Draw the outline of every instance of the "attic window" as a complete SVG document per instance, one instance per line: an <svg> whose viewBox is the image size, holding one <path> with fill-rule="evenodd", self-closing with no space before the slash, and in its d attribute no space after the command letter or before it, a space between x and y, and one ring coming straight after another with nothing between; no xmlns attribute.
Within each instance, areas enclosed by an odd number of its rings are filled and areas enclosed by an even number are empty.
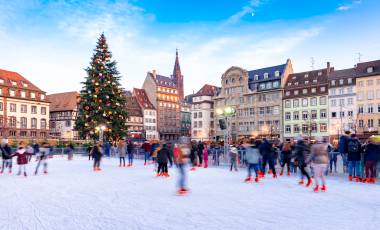
<svg viewBox="0 0 380 230"><path fill-rule="evenodd" d="M12 86L17 86L17 82L15 81L11 81Z"/></svg>
<svg viewBox="0 0 380 230"><path fill-rule="evenodd" d="M296 78L296 76L293 76L292 79L295 80Z"/></svg>
<svg viewBox="0 0 380 230"><path fill-rule="evenodd" d="M268 79L269 75L268 73L264 73L264 79Z"/></svg>
<svg viewBox="0 0 380 230"><path fill-rule="evenodd" d="M2 79L0 79L0 84L4 84L4 80Z"/></svg>
<svg viewBox="0 0 380 230"><path fill-rule="evenodd" d="M305 78L309 78L307 77L310 75L306 74L304 76Z"/></svg>
<svg viewBox="0 0 380 230"><path fill-rule="evenodd" d="M367 69L367 73L372 73L374 71L374 67L370 66L372 67L368 67Z"/></svg>
<svg viewBox="0 0 380 230"><path fill-rule="evenodd" d="M279 71L275 71L275 77L279 77L280 76L280 72Z"/></svg>
<svg viewBox="0 0 380 230"><path fill-rule="evenodd" d="M254 80L258 80L259 75L258 77L257 73L255 76L254 74Z"/></svg>
<svg viewBox="0 0 380 230"><path fill-rule="evenodd" d="M33 91L32 93L31 91L30 96L32 99L35 99L36 95Z"/></svg>
<svg viewBox="0 0 380 230"><path fill-rule="evenodd" d="M28 84L24 82L23 83L23 87L26 88L28 87Z"/></svg>
<svg viewBox="0 0 380 230"><path fill-rule="evenodd" d="M322 74L322 72L320 70L318 73L318 76L321 76Z"/></svg>

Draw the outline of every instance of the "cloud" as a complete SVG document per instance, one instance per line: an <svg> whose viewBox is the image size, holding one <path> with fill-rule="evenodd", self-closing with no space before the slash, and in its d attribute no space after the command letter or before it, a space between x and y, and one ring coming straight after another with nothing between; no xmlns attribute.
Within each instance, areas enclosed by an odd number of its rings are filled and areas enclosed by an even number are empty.
<svg viewBox="0 0 380 230"><path fill-rule="evenodd" d="M337 10L342 11L346 11L352 8L352 5L341 5L343 6L339 6L337 9Z"/></svg>
<svg viewBox="0 0 380 230"><path fill-rule="evenodd" d="M254 11L257 6L258 8L260 4L262 4L263 3L259 0L250 0L247 5L243 6L241 10L230 16L223 24L225 26L232 25L237 23L245 16L249 14L254 15Z"/></svg>
<svg viewBox="0 0 380 230"><path fill-rule="evenodd" d="M361 4L363 2L360 0L355 0L353 1L349 4L343 4L339 6L338 6L337 10L340 11L347 11L353 8L357 5Z"/></svg>

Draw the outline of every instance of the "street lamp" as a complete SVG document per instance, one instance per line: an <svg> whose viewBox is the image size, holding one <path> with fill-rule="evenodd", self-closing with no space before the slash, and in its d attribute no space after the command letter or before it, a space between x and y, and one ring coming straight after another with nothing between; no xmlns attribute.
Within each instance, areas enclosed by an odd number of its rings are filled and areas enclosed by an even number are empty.
<svg viewBox="0 0 380 230"><path fill-rule="evenodd" d="M106 126L104 125L100 125L95 128L98 133L99 131L99 141L103 142L104 140L104 131L106 130Z"/></svg>
<svg viewBox="0 0 380 230"><path fill-rule="evenodd" d="M236 110L234 107L228 106L227 107L221 108L217 108L216 111L217 115L223 119L224 119L226 124L225 135L224 147L224 151L225 155L227 153L228 145L230 141L229 122L229 118L234 116L236 112Z"/></svg>

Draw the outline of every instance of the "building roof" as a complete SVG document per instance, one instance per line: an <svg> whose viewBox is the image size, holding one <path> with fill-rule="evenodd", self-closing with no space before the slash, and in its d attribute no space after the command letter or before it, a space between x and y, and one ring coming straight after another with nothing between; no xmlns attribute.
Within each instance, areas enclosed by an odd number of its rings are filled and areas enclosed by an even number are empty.
<svg viewBox="0 0 380 230"><path fill-rule="evenodd" d="M206 84L193 96L212 96L216 95L218 88L218 87L212 85Z"/></svg>
<svg viewBox="0 0 380 230"><path fill-rule="evenodd" d="M362 77L375 75L379 75L380 73L380 60L376 60L372 61L359 63L357 64L355 70L356 68L356 76L358 77ZM368 72L368 68L371 67L372 67L372 72Z"/></svg>
<svg viewBox="0 0 380 230"><path fill-rule="evenodd" d="M0 86L3 85L12 88L22 89L26 89L34 91L37 91L41 93L46 93L40 89L21 75L19 73L6 70L0 69L0 79L4 80L4 83L0 82ZM16 82L16 85L14 85L13 86L12 81Z"/></svg>
<svg viewBox="0 0 380 230"><path fill-rule="evenodd" d="M285 88L286 89L291 88L295 88L310 87L314 85L327 84L328 82L328 72L326 67L325 69L321 69L317 70L303 72L290 74L286 83Z"/></svg>
<svg viewBox="0 0 380 230"><path fill-rule="evenodd" d="M334 79L339 78L337 79L344 78L348 78L352 77L351 78L355 77L356 73L356 72L355 68L350 68L348 69L336 70L332 71L330 75L329 74L329 79Z"/></svg>
<svg viewBox="0 0 380 230"><path fill-rule="evenodd" d="M175 80L172 78L161 75L148 72L148 73L154 80L158 86L168 87L171 88L177 88Z"/></svg>
<svg viewBox="0 0 380 230"><path fill-rule="evenodd" d="M77 104L79 96L79 93L74 91L75 92L69 92L59 93L47 95L47 100L51 102L50 105L50 112L69 111L75 111L77 108Z"/></svg>
<svg viewBox="0 0 380 230"><path fill-rule="evenodd" d="M137 116L141 117L143 116L142 111L137 100L135 96L132 96L126 95L126 110L128 114L128 116Z"/></svg>
<svg viewBox="0 0 380 230"><path fill-rule="evenodd" d="M134 88L133 90L133 94L136 98L136 99L139 104L141 108L146 109L150 109L154 110L156 108L153 105L150 101L147 95L145 90L144 89L140 89Z"/></svg>
<svg viewBox="0 0 380 230"><path fill-rule="evenodd" d="M285 72L286 64L282 64L280 65L272 66L254 70L248 71L249 78L249 82L253 82L257 81L268 80L278 79L278 77L275 77L275 72L279 70L280 78L282 77L284 72ZM266 79L264 79L264 74L266 73L268 74L268 78ZM256 75L258 76L258 80L255 80L254 76Z"/></svg>
<svg viewBox="0 0 380 230"><path fill-rule="evenodd" d="M195 94L190 94L186 96L185 95L184 101L185 103L189 103L189 104L193 103L193 98Z"/></svg>

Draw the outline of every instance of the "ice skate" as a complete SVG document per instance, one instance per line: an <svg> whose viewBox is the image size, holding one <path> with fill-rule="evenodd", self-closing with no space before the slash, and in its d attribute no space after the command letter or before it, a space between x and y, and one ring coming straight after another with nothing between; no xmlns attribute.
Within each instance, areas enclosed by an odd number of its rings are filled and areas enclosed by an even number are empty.
<svg viewBox="0 0 380 230"><path fill-rule="evenodd" d="M309 187L312 183L312 179L308 179L308 181L306 185L306 187Z"/></svg>
<svg viewBox="0 0 380 230"><path fill-rule="evenodd" d="M317 186L312 190L315 192L319 192L319 186Z"/></svg>
<svg viewBox="0 0 380 230"><path fill-rule="evenodd" d="M327 189L325 185L323 185L321 189L322 192L326 192Z"/></svg>

